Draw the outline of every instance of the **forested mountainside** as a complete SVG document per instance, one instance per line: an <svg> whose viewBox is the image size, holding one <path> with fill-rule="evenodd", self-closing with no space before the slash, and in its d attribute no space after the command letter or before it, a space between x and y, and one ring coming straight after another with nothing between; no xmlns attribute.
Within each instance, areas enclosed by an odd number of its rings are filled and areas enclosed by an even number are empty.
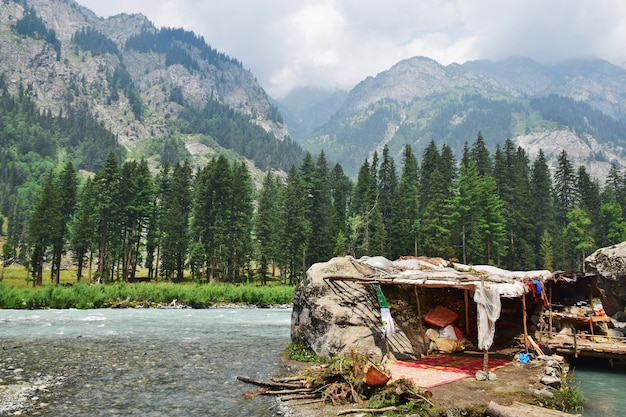
<svg viewBox="0 0 626 417"><path fill-rule="evenodd" d="M61 118L80 109L113 134L120 153L132 158L146 158L152 168L157 168L162 157L173 159L184 156L201 165L214 155L227 149L250 160L262 170L269 168L287 169L302 158L302 151L291 140L278 112L252 74L238 61L210 47L203 38L183 29L165 28L158 29L143 15L120 15L103 19L71 0L6 0L0 6L0 72L3 76L6 94L13 97L22 95L32 101L39 111ZM89 170L97 168L79 158L77 166ZM193 113L201 114L206 120L200 126ZM80 131L83 140L89 142L89 130ZM99 157L101 163L109 152L107 147ZM62 152L74 153L74 149L63 147Z"/></svg>
<svg viewBox="0 0 626 417"><path fill-rule="evenodd" d="M541 148L553 168L562 149L567 149L573 164L584 164L594 177L605 178L613 163L623 167L626 139L626 70L601 60L582 60L566 62L552 67L544 66L526 58L513 58L499 62L479 61L443 66L428 58L416 57L398 63L388 70L364 80L351 90L342 106L329 121L301 142L305 148L313 152L323 149L341 163L352 178L356 175L356 165L387 144L392 155L399 156L405 144L411 144L419 154L432 141L450 146L459 158L464 143L471 140L480 131L490 149L507 139L512 139L535 157Z"/></svg>

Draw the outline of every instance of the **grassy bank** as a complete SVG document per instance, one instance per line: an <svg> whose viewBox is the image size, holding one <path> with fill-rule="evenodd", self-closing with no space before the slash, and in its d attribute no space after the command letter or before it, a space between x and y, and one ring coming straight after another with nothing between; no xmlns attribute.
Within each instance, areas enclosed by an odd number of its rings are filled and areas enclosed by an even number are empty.
<svg viewBox="0 0 626 417"><path fill-rule="evenodd" d="M156 283L112 284L99 284L75 283L75 277L62 275L61 280L62 285L49 284L42 287L30 287L25 279L23 270L6 268L4 279L0 284L0 309L11 309L78 308L77 309L170 305L175 304L198 308L205 308L219 305L230 304L268 306L292 304L294 287L276 284L261 286L257 284L197 284L189 282L179 283L160 282Z"/></svg>

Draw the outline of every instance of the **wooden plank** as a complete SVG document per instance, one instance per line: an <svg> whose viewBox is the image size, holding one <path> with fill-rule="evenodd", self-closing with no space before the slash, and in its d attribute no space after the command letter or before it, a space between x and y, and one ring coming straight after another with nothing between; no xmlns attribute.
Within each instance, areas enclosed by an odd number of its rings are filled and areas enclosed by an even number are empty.
<svg viewBox="0 0 626 417"><path fill-rule="evenodd" d="M491 417L535 417L539 416L546 417L581 417L581 414L571 414L556 410L549 409L533 405L516 402L509 406L504 406L491 401L485 413Z"/></svg>

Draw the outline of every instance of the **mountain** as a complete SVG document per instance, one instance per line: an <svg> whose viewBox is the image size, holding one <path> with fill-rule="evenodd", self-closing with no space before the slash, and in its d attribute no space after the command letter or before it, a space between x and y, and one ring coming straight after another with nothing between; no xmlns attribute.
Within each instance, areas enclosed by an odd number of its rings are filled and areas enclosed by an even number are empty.
<svg viewBox="0 0 626 417"><path fill-rule="evenodd" d="M626 70L603 60L573 60L553 66L544 66L528 58L516 57L496 62L483 60L444 66L426 57L415 57L399 62L388 70L367 78L350 91L341 108L322 126L301 141L302 146L313 152L323 150L341 164L347 174L354 177L364 160L387 144L393 156L399 159L404 145L411 144L419 154L432 139L439 145L446 143L460 156L465 142L472 143L480 131L491 150L509 138L515 141L533 158L541 148L552 163L564 148L574 166L585 165L591 174L600 179L604 177L613 162L622 169L626 148Z"/></svg>
<svg viewBox="0 0 626 417"><path fill-rule="evenodd" d="M199 165L217 153L227 153L233 158L244 158L260 169L287 169L301 158L302 150L291 139L278 111L250 71L244 68L240 62L210 47L203 38L183 29L157 28L142 14L122 14L104 19L72 0L4 0L0 6L0 69L8 95L28 97L40 111L63 117L79 109L113 134L120 152L131 158L146 158L152 167L156 167L165 159L175 161L185 156ZM96 170L99 164L89 164L85 156L65 145L57 151L74 156L80 168ZM84 132L80 141L88 141L89 132Z"/></svg>
<svg viewBox="0 0 626 417"><path fill-rule="evenodd" d="M301 87L290 91L288 95L280 99L272 99L271 102L275 104L282 115L292 137L297 140L305 138L318 128L322 126L329 121L332 116L340 109L348 94L346 90L340 90L332 91L310 87Z"/></svg>

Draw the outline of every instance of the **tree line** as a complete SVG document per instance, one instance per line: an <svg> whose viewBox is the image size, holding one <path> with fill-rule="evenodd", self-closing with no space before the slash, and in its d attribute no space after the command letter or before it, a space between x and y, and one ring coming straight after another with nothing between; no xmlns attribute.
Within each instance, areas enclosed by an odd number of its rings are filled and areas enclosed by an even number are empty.
<svg viewBox="0 0 626 417"><path fill-rule="evenodd" d="M120 162L116 153L111 153L100 170L81 185L71 162L58 172L51 171L44 180L31 211L22 245L10 236L3 252L4 259L20 259L29 267L34 284L42 284L44 265L49 263L51 280L58 283L63 254L72 253L78 281L82 280L87 266L91 279L103 281L134 280L138 266L146 266L149 277L179 282L188 272L196 282L218 281L235 283L259 279L264 285L270 275L278 275L291 284L297 283L311 264L337 256L383 255L391 259L409 255L451 258L467 264L491 264L510 269L580 269L583 258L598 247L625 241L626 176L614 165L602 187L582 166L575 171L564 149L559 156L557 166L552 174L542 151L532 162L524 150L508 140L491 155L480 133L471 145L466 142L459 163L450 147L429 143L419 163L410 145L405 146L399 171L387 147L364 161L354 182L346 176L338 163L331 170L323 151L315 158L309 153L284 176L268 171L259 190L255 189L245 163L230 163L221 155L194 172L188 161L165 163L154 177L145 161Z"/></svg>

